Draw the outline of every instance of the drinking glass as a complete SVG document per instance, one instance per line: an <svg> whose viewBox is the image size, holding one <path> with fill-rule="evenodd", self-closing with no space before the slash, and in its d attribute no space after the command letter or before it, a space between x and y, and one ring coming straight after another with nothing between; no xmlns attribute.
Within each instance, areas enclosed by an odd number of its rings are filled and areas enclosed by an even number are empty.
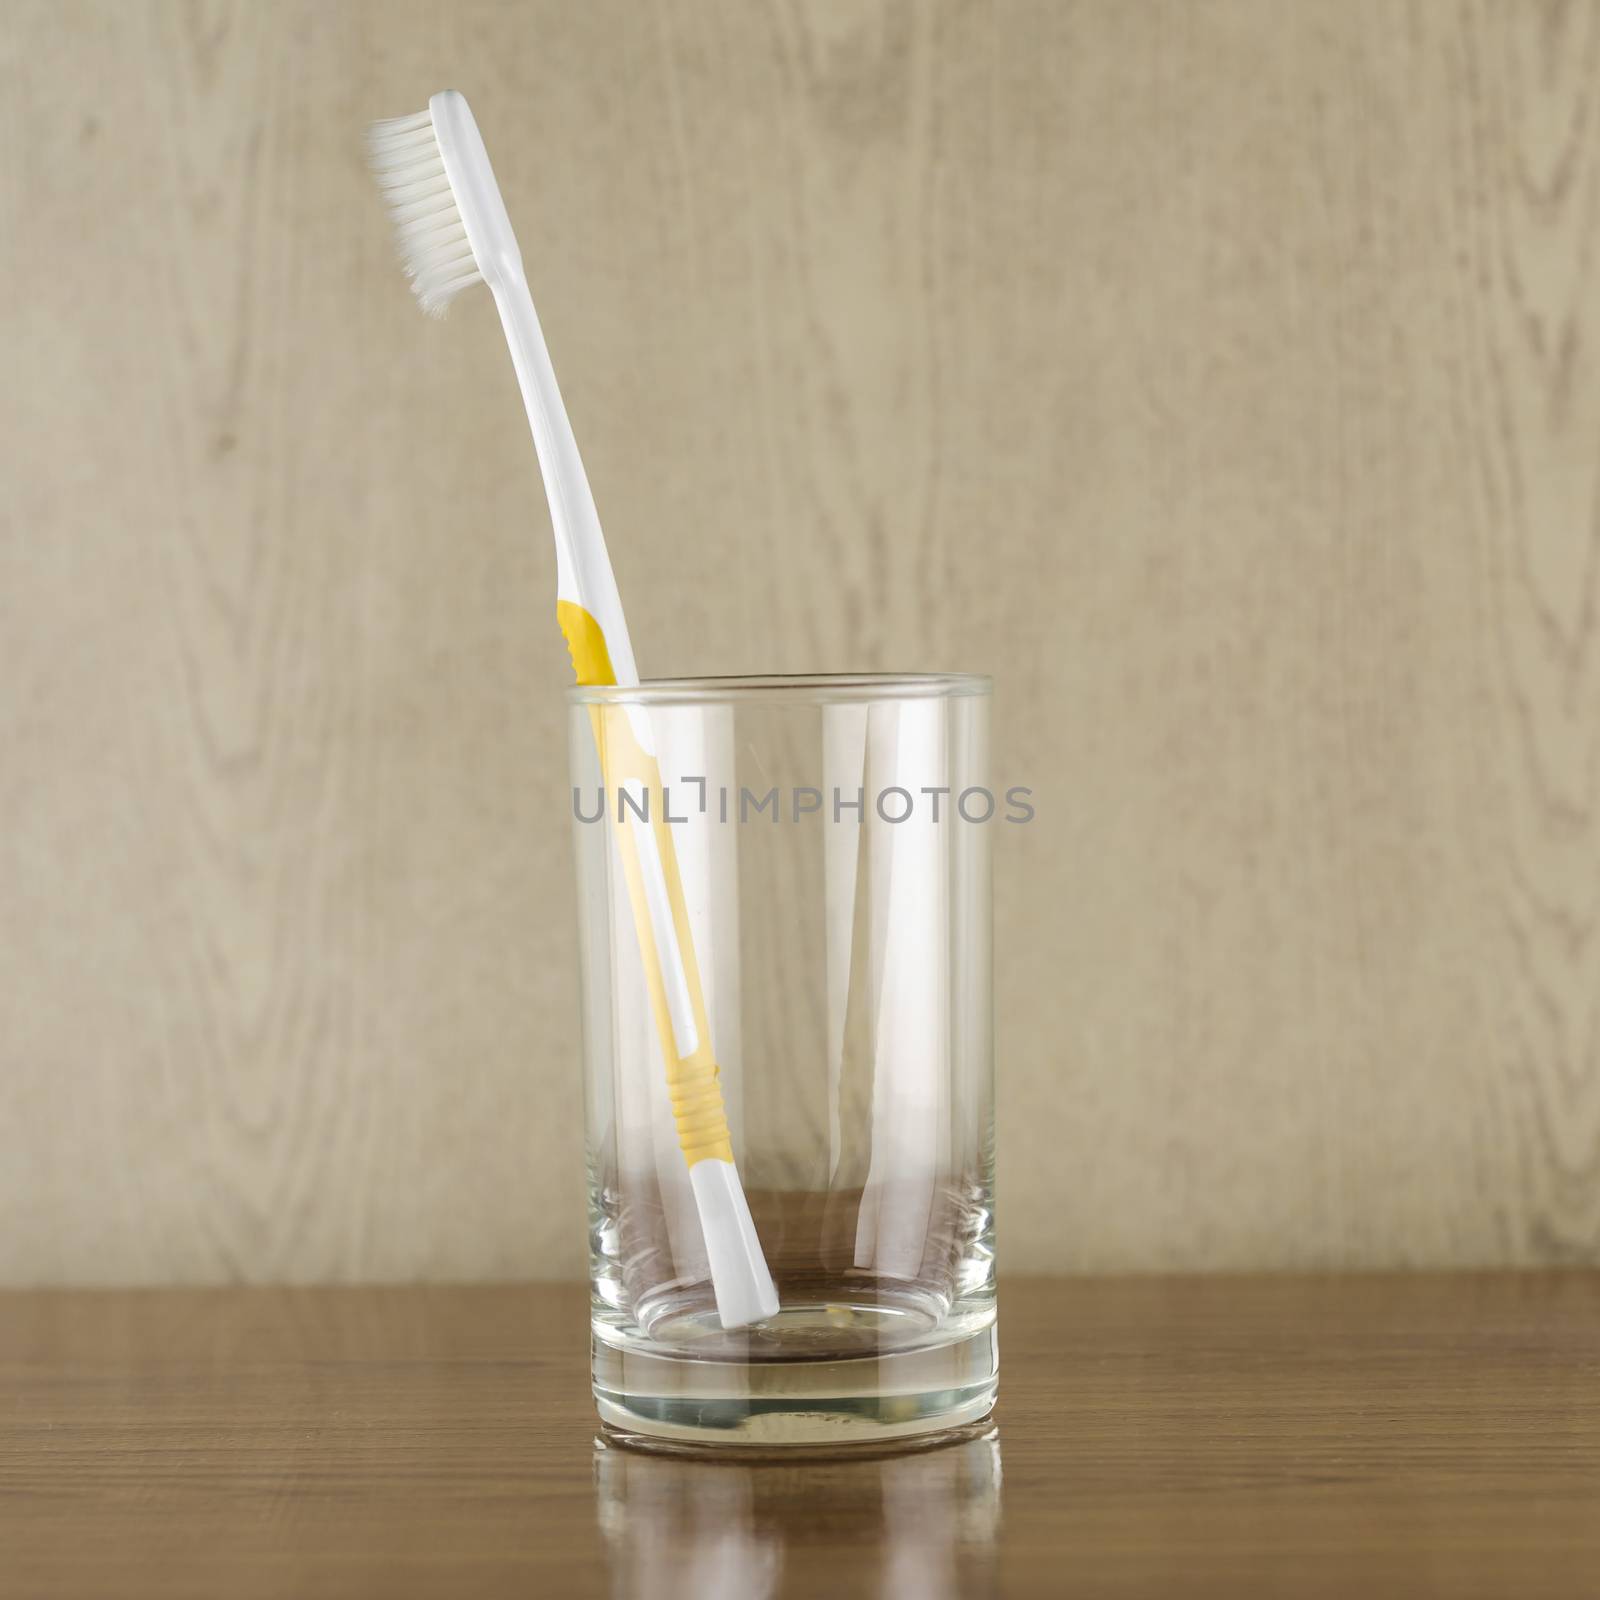
<svg viewBox="0 0 1600 1600"><path fill-rule="evenodd" d="M964 675L822 675L660 681L569 690L573 829L577 856L592 1289L592 1374L604 1426L633 1442L686 1446L836 1446L906 1439L976 1423L991 1410L998 1386L994 1266L991 843L1008 805L989 785L989 680ZM660 1008L653 1009L637 882L628 888L629 833L674 861L736 1166L780 1305L776 1315L739 1328L722 1326L689 1170L675 1126ZM623 744L655 753L660 782L607 785L605 750Z"/></svg>

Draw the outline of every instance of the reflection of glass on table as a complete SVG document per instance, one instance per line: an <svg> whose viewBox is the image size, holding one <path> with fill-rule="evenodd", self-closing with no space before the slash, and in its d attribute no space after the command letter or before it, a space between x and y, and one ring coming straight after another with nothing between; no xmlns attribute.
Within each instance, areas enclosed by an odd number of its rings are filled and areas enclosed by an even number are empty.
<svg viewBox="0 0 1600 1600"><path fill-rule="evenodd" d="M713 1459L640 1452L599 1442L596 1447L596 1515L606 1547L614 1594L634 1600L768 1600L780 1591L826 1595L832 1582L859 1578L870 1568L880 1594L893 1600L938 1600L944 1596L993 1592L1001 1505L1001 1454L998 1428L961 1443L895 1455L818 1458L798 1456L749 1462L725 1452Z"/></svg>

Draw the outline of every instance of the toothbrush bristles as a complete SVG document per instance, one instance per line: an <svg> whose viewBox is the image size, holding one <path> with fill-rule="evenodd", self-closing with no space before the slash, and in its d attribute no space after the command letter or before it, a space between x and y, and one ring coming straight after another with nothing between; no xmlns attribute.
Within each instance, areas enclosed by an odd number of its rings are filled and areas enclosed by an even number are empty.
<svg viewBox="0 0 1600 1600"><path fill-rule="evenodd" d="M367 132L369 163L390 212L401 262L423 311L435 317L443 316L456 295L482 280L452 192L429 112L372 123Z"/></svg>

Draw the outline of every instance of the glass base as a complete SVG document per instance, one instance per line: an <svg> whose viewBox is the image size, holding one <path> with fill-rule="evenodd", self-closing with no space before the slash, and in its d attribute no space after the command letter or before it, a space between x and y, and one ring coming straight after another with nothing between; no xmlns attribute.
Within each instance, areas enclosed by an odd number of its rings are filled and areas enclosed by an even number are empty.
<svg viewBox="0 0 1600 1600"><path fill-rule="evenodd" d="M817 1351L819 1325L882 1317L882 1308L833 1305L788 1306L754 1332L746 1360L702 1359L690 1354L665 1353L657 1340L633 1342L597 1325L592 1347L594 1394L607 1433L629 1444L698 1449L826 1449L922 1442L925 1435L949 1433L982 1421L993 1408L998 1388L998 1348L994 1322L956 1337L856 1354L827 1355Z"/></svg>

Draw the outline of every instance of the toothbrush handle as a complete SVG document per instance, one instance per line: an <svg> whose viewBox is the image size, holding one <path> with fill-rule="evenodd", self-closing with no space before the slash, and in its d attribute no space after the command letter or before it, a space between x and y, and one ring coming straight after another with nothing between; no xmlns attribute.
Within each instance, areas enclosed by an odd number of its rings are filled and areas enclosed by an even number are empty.
<svg viewBox="0 0 1600 1600"><path fill-rule="evenodd" d="M587 612L599 628L610 677L586 680L636 686L639 678L617 588L599 519L529 290L518 263L494 292L533 437L550 510L557 555L557 601Z"/></svg>

